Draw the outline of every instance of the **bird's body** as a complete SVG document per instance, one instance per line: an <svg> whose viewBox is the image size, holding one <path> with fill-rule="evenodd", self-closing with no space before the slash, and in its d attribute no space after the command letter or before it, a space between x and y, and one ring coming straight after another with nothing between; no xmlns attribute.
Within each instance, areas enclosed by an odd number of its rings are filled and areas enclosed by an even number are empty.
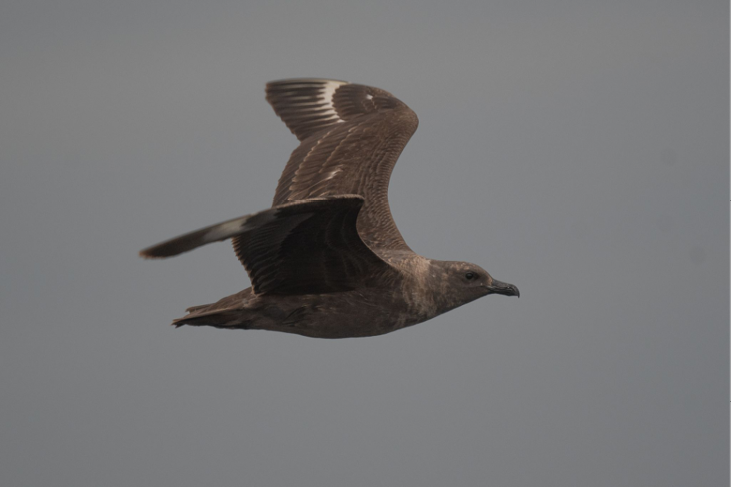
<svg viewBox="0 0 732 487"><path fill-rule="evenodd" d="M368 287L360 289L335 293L295 295L261 295L253 293L251 287L199 310L194 310L187 316L174 321L175 325L205 325L224 328L264 329L320 338L339 338L381 335L428 319L417 314L394 288L384 287Z"/></svg>
<svg viewBox="0 0 732 487"><path fill-rule="evenodd" d="M378 279L360 288L334 293L287 295L255 294L251 287L210 305L189 308L190 314L174 321L175 325L203 325L225 328L264 329L322 338L337 338L381 335L425 321L467 302L460 296L455 296L447 273L457 267L461 267L461 263L432 261L414 254L394 264L405 271L389 279ZM473 300L485 294L477 287Z"/></svg>
<svg viewBox="0 0 732 487"><path fill-rule="evenodd" d="M279 181L272 208L195 231L141 251L142 257L157 258L172 256L209 243L232 238L236 254L250 275L252 287L212 304L188 308L189 314L172 322L176 326L186 325L271 330L322 338L341 338L379 335L419 323L488 294L518 295L517 287L494 280L486 271L471 263L430 260L414 253L405 243L392 218L388 204L388 183L395 162L417 126L417 117L405 104L381 89L332 80L298 79L268 83L267 99L301 143L292 154Z"/></svg>

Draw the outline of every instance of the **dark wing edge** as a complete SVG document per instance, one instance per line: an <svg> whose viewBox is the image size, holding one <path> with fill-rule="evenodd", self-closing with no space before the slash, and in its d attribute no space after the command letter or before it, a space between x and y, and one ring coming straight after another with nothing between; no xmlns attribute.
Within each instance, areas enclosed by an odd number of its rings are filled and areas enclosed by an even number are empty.
<svg viewBox="0 0 732 487"><path fill-rule="evenodd" d="M356 119L360 116L390 109L402 108L411 111L405 104L385 90L369 86L350 83L346 81L315 78L296 78L269 82L266 86L266 98L276 113L298 139L302 141L329 127Z"/></svg>
<svg viewBox="0 0 732 487"><path fill-rule="evenodd" d="M344 195L325 198L317 198L290 203L207 227L181 236L143 250L139 254L146 258L165 258L185 252L206 244L233 238L235 252L249 274L254 292L258 294L307 294L346 291L362 285L370 278L393 270L390 265L383 261L364 244L357 232L356 221L364 200L359 195Z"/></svg>
<svg viewBox="0 0 732 487"><path fill-rule="evenodd" d="M208 244L226 240L255 229L270 221L276 219L277 207L247 215L222 222L193 231L144 249L139 252L140 256L146 259L159 259L171 257L187 252Z"/></svg>
<svg viewBox="0 0 732 487"><path fill-rule="evenodd" d="M266 98L276 113L284 122L291 131L301 141L329 126L343 121L338 115L333 104L333 96L336 90L349 82L335 80L302 78L269 82L266 86Z"/></svg>

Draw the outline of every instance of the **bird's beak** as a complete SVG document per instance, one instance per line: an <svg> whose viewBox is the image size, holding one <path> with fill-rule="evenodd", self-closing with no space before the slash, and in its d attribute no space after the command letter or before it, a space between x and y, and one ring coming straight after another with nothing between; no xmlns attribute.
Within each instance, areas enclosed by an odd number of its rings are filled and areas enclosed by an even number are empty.
<svg viewBox="0 0 732 487"><path fill-rule="evenodd" d="M520 295L519 289L513 284L506 283L493 279L491 285L486 286L486 287L490 294L500 294L510 296L515 296L519 297Z"/></svg>

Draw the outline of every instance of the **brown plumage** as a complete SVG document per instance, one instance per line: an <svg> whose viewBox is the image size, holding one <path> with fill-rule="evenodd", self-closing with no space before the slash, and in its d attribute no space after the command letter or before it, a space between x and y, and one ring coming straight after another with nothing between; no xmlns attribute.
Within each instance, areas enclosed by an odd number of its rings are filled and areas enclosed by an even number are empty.
<svg viewBox="0 0 732 487"><path fill-rule="evenodd" d="M293 79L268 83L266 99L301 143L292 154L280 178L271 209L213 225L140 251L144 258L164 258L185 252L206 244L232 238L236 254L250 276L252 287L212 304L192 307L186 316L173 321L173 325L205 325L223 328L267 329L323 338L335 338L378 335L418 323L491 293L519 296L517 287L493 279L486 271L471 263L429 260L414 253L405 243L394 222L388 204L388 185L393 166L419 123L416 114L393 95L381 89L340 81L320 79Z"/></svg>

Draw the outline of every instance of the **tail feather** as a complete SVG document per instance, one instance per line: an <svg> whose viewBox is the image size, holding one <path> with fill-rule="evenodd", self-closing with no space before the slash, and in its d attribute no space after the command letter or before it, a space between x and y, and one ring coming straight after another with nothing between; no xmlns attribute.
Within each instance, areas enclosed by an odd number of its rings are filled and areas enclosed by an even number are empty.
<svg viewBox="0 0 732 487"><path fill-rule="evenodd" d="M214 310L209 312L190 313L189 315L173 320L172 325L178 328L184 325L195 326L210 326L220 328L246 328L250 320L242 320L241 310Z"/></svg>
<svg viewBox="0 0 732 487"><path fill-rule="evenodd" d="M247 312L247 306L253 293L250 287L240 292L226 297L214 303L194 306L187 308L188 314L180 318L173 320L172 325L178 327L185 325L198 326L211 326L223 328L246 328L248 323L252 322L244 316L253 316Z"/></svg>
<svg viewBox="0 0 732 487"><path fill-rule="evenodd" d="M188 313L194 313L200 310L211 307L213 303L209 303L209 304L193 306L186 309L187 314Z"/></svg>

